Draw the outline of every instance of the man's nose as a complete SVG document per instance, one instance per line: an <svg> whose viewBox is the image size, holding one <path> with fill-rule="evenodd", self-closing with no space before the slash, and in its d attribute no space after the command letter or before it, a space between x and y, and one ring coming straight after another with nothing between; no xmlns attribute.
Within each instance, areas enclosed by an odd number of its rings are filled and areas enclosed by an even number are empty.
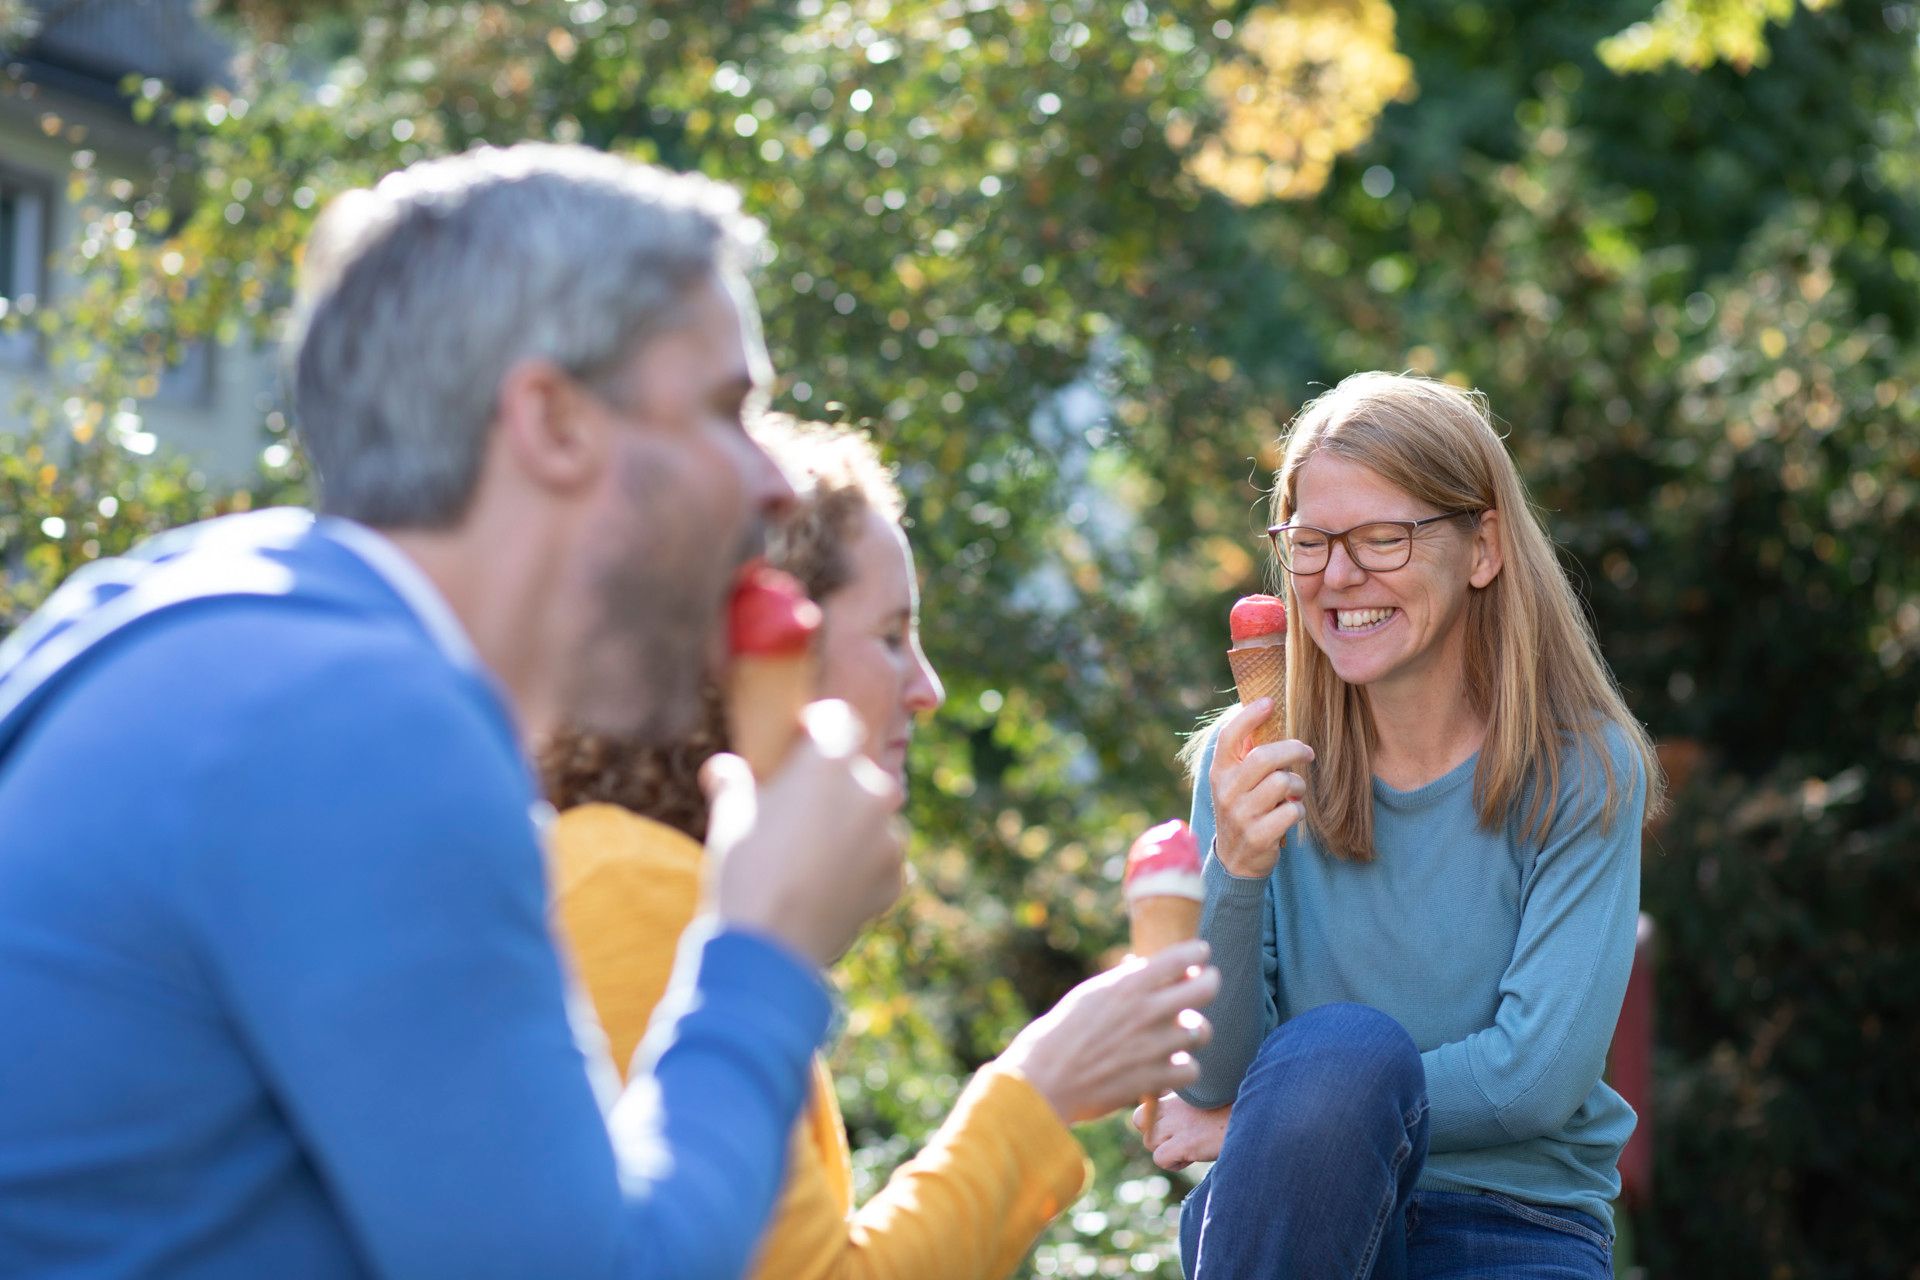
<svg viewBox="0 0 1920 1280"><path fill-rule="evenodd" d="M789 513L797 501L797 495L787 476L768 452L755 443L750 446L751 457L748 466L747 491L754 510L766 519L778 519Z"/></svg>

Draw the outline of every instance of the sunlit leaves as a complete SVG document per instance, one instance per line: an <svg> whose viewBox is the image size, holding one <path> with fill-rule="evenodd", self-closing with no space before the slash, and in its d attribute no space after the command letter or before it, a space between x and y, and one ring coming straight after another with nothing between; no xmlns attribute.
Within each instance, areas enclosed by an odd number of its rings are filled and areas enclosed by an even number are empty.
<svg viewBox="0 0 1920 1280"><path fill-rule="evenodd" d="M1323 189L1335 161L1371 137L1376 117L1390 102L1411 99L1415 90L1412 63L1394 47L1394 11L1385 0L1282 0L1255 8L1241 20L1235 45L1210 72L1206 86L1222 119L1217 132L1201 140L1190 161L1193 172L1202 181L1241 203L1309 197ZM1191 123L1175 121L1175 140L1181 144L1191 138Z"/></svg>
<svg viewBox="0 0 1920 1280"><path fill-rule="evenodd" d="M1647 72L1675 64L1695 71L1724 62L1743 72L1768 62L1768 26L1788 22L1801 7L1813 10L1828 8L1834 0L1661 0L1652 16L1601 42L1598 52L1608 67L1619 73Z"/></svg>

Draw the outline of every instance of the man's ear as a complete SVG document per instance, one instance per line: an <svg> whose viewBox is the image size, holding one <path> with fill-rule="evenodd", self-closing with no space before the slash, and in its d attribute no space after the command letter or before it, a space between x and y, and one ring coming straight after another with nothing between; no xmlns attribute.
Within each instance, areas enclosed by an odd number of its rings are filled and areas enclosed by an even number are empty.
<svg viewBox="0 0 1920 1280"><path fill-rule="evenodd" d="M550 361L529 358L512 365L498 386L496 421L505 455L534 486L559 491L576 491L594 486L606 467L615 427L612 417L576 380Z"/></svg>
<svg viewBox="0 0 1920 1280"><path fill-rule="evenodd" d="M1484 588L1493 582L1503 568L1503 555L1500 534L1500 512L1496 509L1489 509L1481 513L1474 537L1474 558L1469 580L1475 589Z"/></svg>

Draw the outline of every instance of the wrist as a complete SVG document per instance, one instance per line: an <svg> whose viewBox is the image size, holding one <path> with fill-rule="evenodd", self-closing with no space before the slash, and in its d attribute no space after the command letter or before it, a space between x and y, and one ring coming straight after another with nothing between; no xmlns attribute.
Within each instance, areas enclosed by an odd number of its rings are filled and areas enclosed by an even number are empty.
<svg viewBox="0 0 1920 1280"><path fill-rule="evenodd" d="M818 971L826 968L833 958L832 949L824 946L815 932L803 926L809 915L798 906L750 897L741 902L736 894L730 902L725 895L716 905L716 914L723 928L753 936L781 948Z"/></svg>
<svg viewBox="0 0 1920 1280"><path fill-rule="evenodd" d="M1259 865L1259 859L1234 850L1227 850L1216 854L1223 871L1235 879L1244 880L1264 880L1271 871L1271 865L1263 866Z"/></svg>
<svg viewBox="0 0 1920 1280"><path fill-rule="evenodd" d="M1057 1072L1046 1062L1044 1053L1036 1053L1034 1044L1023 1037L1018 1037L990 1066L1020 1079L1040 1098L1063 1124L1071 1125L1074 1121L1064 1085Z"/></svg>
<svg viewBox="0 0 1920 1280"><path fill-rule="evenodd" d="M1273 862L1263 867L1256 865L1256 861L1239 855L1217 837L1210 851L1208 862L1203 871L1217 871L1230 884L1246 885L1264 882L1271 874Z"/></svg>

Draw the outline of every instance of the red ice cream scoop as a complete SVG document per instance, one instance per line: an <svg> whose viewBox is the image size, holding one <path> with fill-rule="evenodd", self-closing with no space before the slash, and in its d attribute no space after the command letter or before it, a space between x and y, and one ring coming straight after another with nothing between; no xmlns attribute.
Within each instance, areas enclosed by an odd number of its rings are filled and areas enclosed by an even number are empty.
<svg viewBox="0 0 1920 1280"><path fill-rule="evenodd" d="M807 652L822 620L819 606L809 598L796 579L757 558L743 566L736 577L728 611L730 651L737 656L781 657Z"/></svg>
<svg viewBox="0 0 1920 1280"><path fill-rule="evenodd" d="M1284 634L1287 628L1287 611L1284 601L1272 595L1254 594L1240 598L1231 609L1229 621L1231 639L1236 644L1259 636Z"/></svg>
<svg viewBox="0 0 1920 1280"><path fill-rule="evenodd" d="M1124 880L1129 886L1140 878L1164 872L1201 872L1201 859L1196 840L1186 821L1175 819L1160 824L1143 833L1133 844L1128 855Z"/></svg>

